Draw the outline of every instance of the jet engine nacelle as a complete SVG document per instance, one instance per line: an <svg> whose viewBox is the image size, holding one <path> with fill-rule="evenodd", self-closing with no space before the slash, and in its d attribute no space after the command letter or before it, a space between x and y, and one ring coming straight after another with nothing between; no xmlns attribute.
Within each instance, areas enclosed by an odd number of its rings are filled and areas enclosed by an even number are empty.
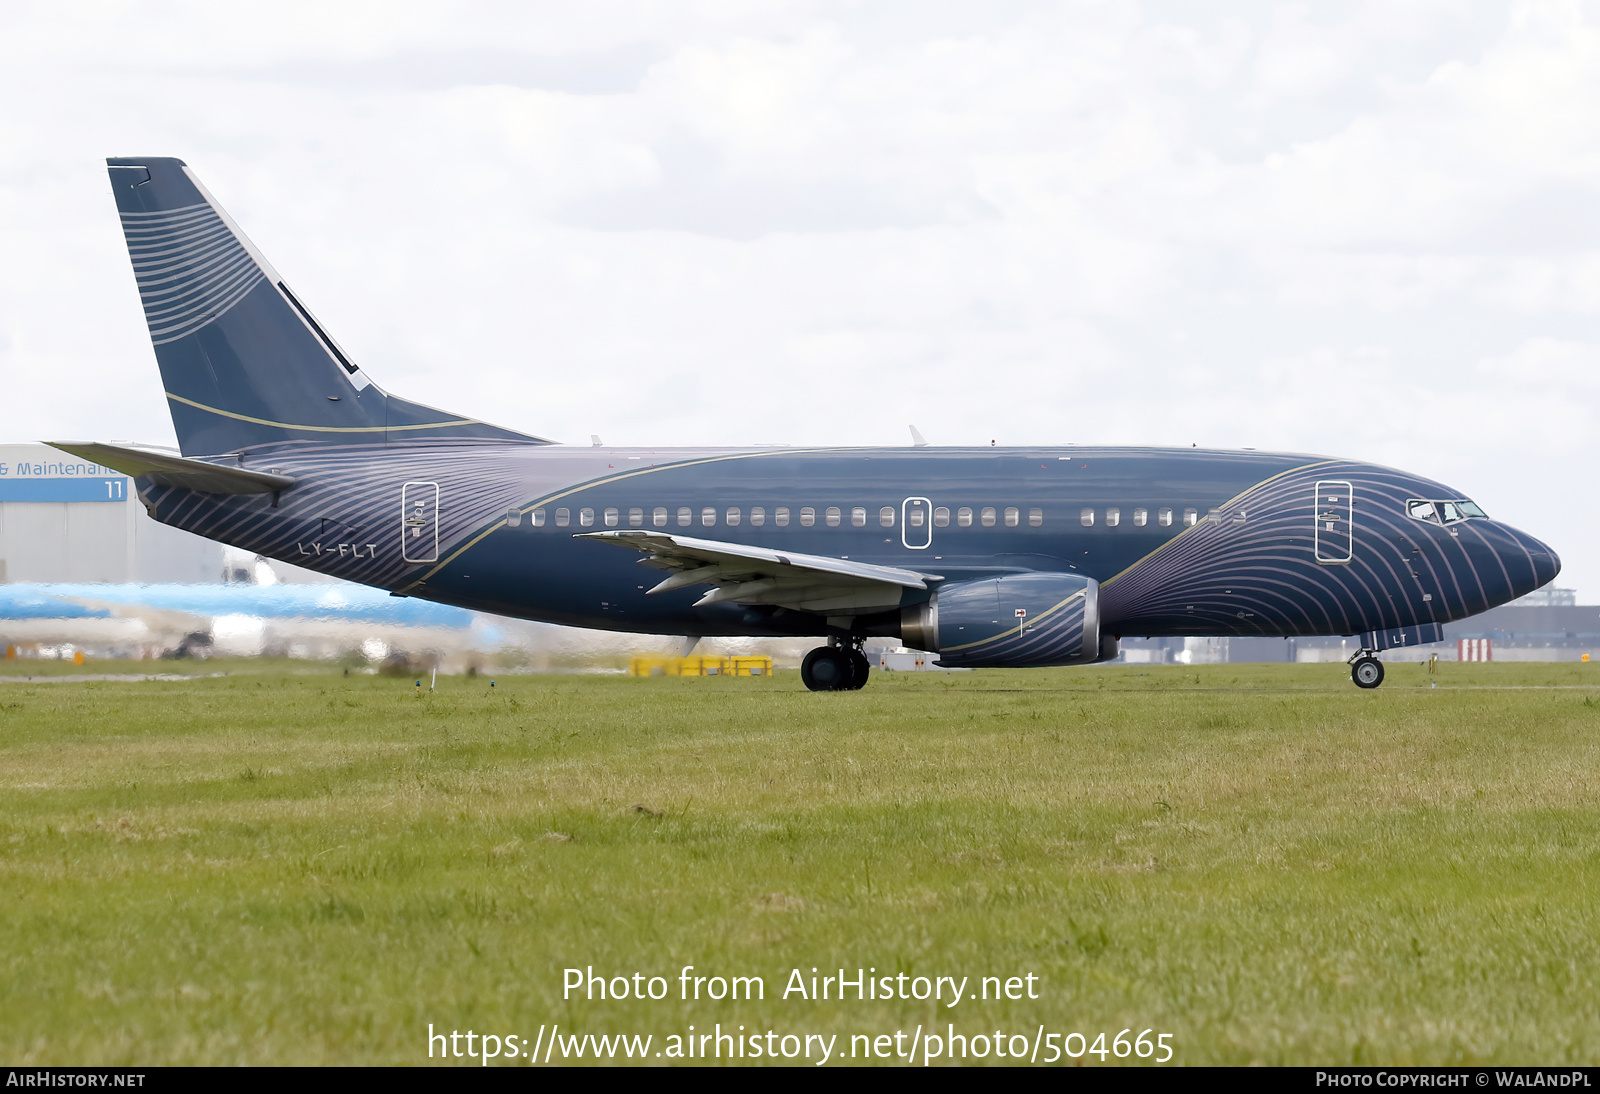
<svg viewBox="0 0 1600 1094"><path fill-rule="evenodd" d="M1100 635L1099 584L1095 579L1068 573L1030 573L944 585L927 602L902 608L901 637L907 646L939 653L941 665L961 667L1014 667L1089 664L1117 657L1118 640Z"/></svg>

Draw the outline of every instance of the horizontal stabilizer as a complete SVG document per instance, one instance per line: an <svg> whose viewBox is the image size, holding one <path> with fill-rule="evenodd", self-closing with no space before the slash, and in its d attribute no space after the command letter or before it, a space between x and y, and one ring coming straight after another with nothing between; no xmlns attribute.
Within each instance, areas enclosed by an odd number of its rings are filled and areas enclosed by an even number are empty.
<svg viewBox="0 0 1600 1094"><path fill-rule="evenodd" d="M943 578L901 568L656 532L622 530L580 534L577 538L594 539L645 552L644 563L673 572L649 591L656 594L696 585L716 586L696 603L696 607L726 602L748 605L775 605L809 612L844 615L881 611L900 606L905 590L924 590Z"/></svg>
<svg viewBox="0 0 1600 1094"><path fill-rule="evenodd" d="M152 449L92 442L47 442L53 447L131 476L149 478L157 484L208 493L237 495L274 493L292 486L295 480L287 476L214 464Z"/></svg>

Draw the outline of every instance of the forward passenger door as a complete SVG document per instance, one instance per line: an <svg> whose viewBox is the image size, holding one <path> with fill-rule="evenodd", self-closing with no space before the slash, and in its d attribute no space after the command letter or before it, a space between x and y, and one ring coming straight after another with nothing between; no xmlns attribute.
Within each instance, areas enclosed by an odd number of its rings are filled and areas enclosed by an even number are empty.
<svg viewBox="0 0 1600 1094"><path fill-rule="evenodd" d="M1353 560L1353 488L1351 482L1342 480L1323 480L1316 483L1314 505L1314 543L1316 560L1322 564L1342 564Z"/></svg>

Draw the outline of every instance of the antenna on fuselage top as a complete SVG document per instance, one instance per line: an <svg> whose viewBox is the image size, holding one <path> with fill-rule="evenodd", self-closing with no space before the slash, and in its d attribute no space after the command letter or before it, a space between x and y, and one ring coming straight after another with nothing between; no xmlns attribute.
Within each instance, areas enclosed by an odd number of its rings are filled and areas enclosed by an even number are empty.
<svg viewBox="0 0 1600 1094"><path fill-rule="evenodd" d="M914 424L909 426L910 433L912 438L912 443L914 447L925 447L929 444Z"/></svg>

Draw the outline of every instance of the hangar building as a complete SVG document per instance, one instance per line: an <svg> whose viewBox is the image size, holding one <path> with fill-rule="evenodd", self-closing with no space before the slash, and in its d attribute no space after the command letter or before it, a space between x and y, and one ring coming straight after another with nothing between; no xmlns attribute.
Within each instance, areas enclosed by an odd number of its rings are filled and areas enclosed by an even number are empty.
<svg viewBox="0 0 1600 1094"><path fill-rule="evenodd" d="M0 445L0 582L210 583L224 580L224 549L220 544L153 521L133 494L129 477L41 444Z"/></svg>
<svg viewBox="0 0 1600 1094"><path fill-rule="evenodd" d="M1578 604L1575 590L1548 586L1507 604L1444 626L1444 643L1385 651L1383 657L1390 661L1426 660L1430 656L1455 661L1460 639L1487 639L1493 644L1491 659L1502 661L1581 661L1584 656L1600 661L1600 606ZM1124 639L1123 660L1128 663L1238 663L1346 661L1359 645L1353 638L1323 637L1210 637L1202 638Z"/></svg>

